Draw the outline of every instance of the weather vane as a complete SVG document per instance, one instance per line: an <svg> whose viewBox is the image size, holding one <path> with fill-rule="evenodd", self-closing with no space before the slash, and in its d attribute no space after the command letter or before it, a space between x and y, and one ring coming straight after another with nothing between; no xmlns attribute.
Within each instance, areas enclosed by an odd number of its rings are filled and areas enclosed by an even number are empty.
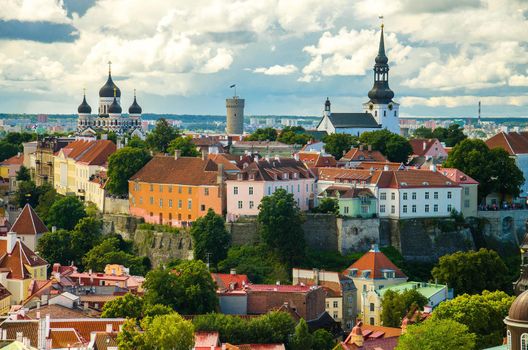
<svg viewBox="0 0 528 350"><path fill-rule="evenodd" d="M383 15L379 15L378 18L380 19L381 23L381 28L385 27L384 26L384 23L383 22L384 16Z"/></svg>

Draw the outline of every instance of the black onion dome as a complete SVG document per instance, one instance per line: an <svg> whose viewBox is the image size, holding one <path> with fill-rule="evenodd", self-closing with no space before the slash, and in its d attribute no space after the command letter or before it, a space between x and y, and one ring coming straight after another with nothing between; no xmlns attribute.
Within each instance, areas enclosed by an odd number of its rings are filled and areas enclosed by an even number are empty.
<svg viewBox="0 0 528 350"><path fill-rule="evenodd" d="M133 103L129 108L129 114L140 114L142 113L142 109L138 104L136 100L136 97L134 97L134 99Z"/></svg>
<svg viewBox="0 0 528 350"><path fill-rule="evenodd" d="M110 71L108 77L108 78L105 84L106 85L103 85L99 91L99 97L114 97L114 88L116 93L115 96L120 98L121 94L120 89L116 86L112 79Z"/></svg>
<svg viewBox="0 0 528 350"><path fill-rule="evenodd" d="M85 97L84 95L82 103L79 105L78 109L78 113L81 114L90 114L91 112L91 108L89 104L87 102Z"/></svg>
<svg viewBox="0 0 528 350"><path fill-rule="evenodd" d="M388 83L382 84L384 83L380 84L375 84L373 88L368 92L368 96L371 101L372 102L378 104L386 104L390 102L391 102L394 97L394 92L389 88Z"/></svg>
<svg viewBox="0 0 528 350"><path fill-rule="evenodd" d="M118 102L117 101L115 96L114 99L111 105L109 106L108 111L109 114L120 114L122 111L122 109Z"/></svg>

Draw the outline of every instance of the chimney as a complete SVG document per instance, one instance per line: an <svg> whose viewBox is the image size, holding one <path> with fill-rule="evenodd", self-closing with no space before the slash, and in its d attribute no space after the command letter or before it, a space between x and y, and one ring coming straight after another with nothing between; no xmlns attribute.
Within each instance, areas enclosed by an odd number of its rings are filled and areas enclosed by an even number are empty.
<svg viewBox="0 0 528 350"><path fill-rule="evenodd" d="M222 164L218 164L217 179L217 184L223 184L224 180L224 165Z"/></svg>
<svg viewBox="0 0 528 350"><path fill-rule="evenodd" d="M16 341L21 342L22 342L23 338L23 332L16 332Z"/></svg>
<svg viewBox="0 0 528 350"><path fill-rule="evenodd" d="M36 314L36 319L40 319L41 316L40 311L37 311Z"/></svg>
<svg viewBox="0 0 528 350"><path fill-rule="evenodd" d="M106 333L112 333L113 329L112 324L106 324Z"/></svg>
<svg viewBox="0 0 528 350"><path fill-rule="evenodd" d="M201 152L201 156L202 160L206 160L208 156L208 151L206 149L202 149Z"/></svg>
<svg viewBox="0 0 528 350"><path fill-rule="evenodd" d="M49 336L50 328L50 314L46 314L45 317L45 337L47 337Z"/></svg>
<svg viewBox="0 0 528 350"><path fill-rule="evenodd" d="M7 236L6 242L7 244L7 251L9 255L13 250L17 240L16 233L12 231L9 231L6 236Z"/></svg>
<svg viewBox="0 0 528 350"><path fill-rule="evenodd" d="M7 329L2 329L2 340L6 340L7 338Z"/></svg>
<svg viewBox="0 0 528 350"><path fill-rule="evenodd" d="M176 150L175 151L174 157L176 161L178 159L181 157L181 150L178 149Z"/></svg>
<svg viewBox="0 0 528 350"><path fill-rule="evenodd" d="M368 145L368 151L371 152L372 150L372 145Z"/></svg>
<svg viewBox="0 0 528 350"><path fill-rule="evenodd" d="M423 145L423 149L425 152L427 145L427 144L424 140Z"/></svg>
<svg viewBox="0 0 528 350"><path fill-rule="evenodd" d="M435 164L431 164L430 167L430 171L435 172L437 171L437 166Z"/></svg>
<svg viewBox="0 0 528 350"><path fill-rule="evenodd" d="M233 269L230 269L230 274L232 275L236 275L237 273L235 268L231 268Z"/></svg>
<svg viewBox="0 0 528 350"><path fill-rule="evenodd" d="M52 226L52 231L54 234L57 230L57 227L56 226Z"/></svg>
<svg viewBox="0 0 528 350"><path fill-rule="evenodd" d="M294 159L297 161L299 161L299 153L295 153L294 155Z"/></svg>
<svg viewBox="0 0 528 350"><path fill-rule="evenodd" d="M385 171L389 171L389 166L388 165L384 165L383 170Z"/></svg>
<svg viewBox="0 0 528 350"><path fill-rule="evenodd" d="M363 144L360 144L359 146L359 150L362 151L364 150L364 148Z"/></svg>
<svg viewBox="0 0 528 350"><path fill-rule="evenodd" d="M314 281L315 285L319 285L319 269L315 268L313 269Z"/></svg>

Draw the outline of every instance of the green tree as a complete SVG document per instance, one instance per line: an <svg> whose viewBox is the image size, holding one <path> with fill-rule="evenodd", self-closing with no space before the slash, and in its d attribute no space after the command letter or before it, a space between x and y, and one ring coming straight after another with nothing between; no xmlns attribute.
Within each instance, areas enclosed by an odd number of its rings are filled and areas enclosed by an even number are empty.
<svg viewBox="0 0 528 350"><path fill-rule="evenodd" d="M146 164L151 158L150 154L145 149L129 147L125 147L119 150L118 150L109 157L108 170L108 175L109 179L106 185L106 188L110 194L121 196L128 195L128 180Z"/></svg>
<svg viewBox="0 0 528 350"><path fill-rule="evenodd" d="M518 197L520 194L520 187L524 184L525 179L521 170L517 166L514 159L510 157L506 150L499 148L490 150L490 161L492 165L493 171L492 179L494 180L494 190L499 193L501 197L501 201L504 200L505 196L510 196L514 198Z"/></svg>
<svg viewBox="0 0 528 350"><path fill-rule="evenodd" d="M21 147L23 143L27 142L32 141L35 139L34 134L27 133L23 132L9 132L6 136L5 141L11 144ZM20 148L21 152L22 148Z"/></svg>
<svg viewBox="0 0 528 350"><path fill-rule="evenodd" d="M122 250L119 239L115 237L108 237L101 242L86 253L82 259L84 266L95 271L103 271L107 264L118 264L123 265L129 268L132 275L145 275L149 269L150 265L149 261L147 257L137 256L131 251L127 250Z"/></svg>
<svg viewBox="0 0 528 350"><path fill-rule="evenodd" d="M439 260L438 265L433 268L432 275L439 283L444 283L454 289L455 293L459 295L466 293L473 294L480 293L484 290L496 290L506 288L510 281L507 280L508 270L505 264L500 257L495 251L482 248L478 251L458 252L448 255L442 256Z"/></svg>
<svg viewBox="0 0 528 350"><path fill-rule="evenodd" d="M291 266L302 259L305 245L301 214L292 194L283 189L280 189L270 196L266 196L260 201L258 219L260 233L263 242L271 248L278 252L280 258Z"/></svg>
<svg viewBox="0 0 528 350"><path fill-rule="evenodd" d="M503 319L507 316L509 309L515 298L501 291L490 292L485 291L481 294L472 295L464 294L459 296L452 300L446 301L440 304L433 313L432 320L452 320L460 323L466 326L468 330L476 335L476 348L481 349L496 346L502 344L503 339L506 329ZM452 336L449 338L457 338Z"/></svg>
<svg viewBox="0 0 528 350"><path fill-rule="evenodd" d="M312 342L313 340L312 348L315 350L331 350L334 348L335 344L334 338L332 334L326 330L324 329L317 329L312 335Z"/></svg>
<svg viewBox="0 0 528 350"><path fill-rule="evenodd" d="M104 304L102 313L100 317L107 318L128 318L141 319L143 315L144 302L142 298L136 295L129 293L109 301Z"/></svg>
<svg viewBox="0 0 528 350"><path fill-rule="evenodd" d="M18 185L18 187L14 195L14 202L21 208L25 206L26 204L30 204L32 207L36 207L38 204L40 195L40 191L37 187L33 181L21 181Z"/></svg>
<svg viewBox="0 0 528 350"><path fill-rule="evenodd" d="M302 127L285 127L281 132L276 141L282 142L288 144L306 145L308 142L314 138L312 136L305 133L305 129Z"/></svg>
<svg viewBox="0 0 528 350"><path fill-rule="evenodd" d="M3 161L12 157L18 153L20 151L18 146L14 144L6 142L7 141L0 141L0 161Z"/></svg>
<svg viewBox="0 0 528 350"><path fill-rule="evenodd" d="M79 252L74 251L72 248L71 242L73 238L71 232L66 230L56 230L58 231L45 233L38 241L37 250L42 258L51 263L59 263L62 265L70 265L78 255Z"/></svg>
<svg viewBox="0 0 528 350"><path fill-rule="evenodd" d="M82 255L92 249L95 245L99 244L102 238L102 232L103 222L97 218L91 217L85 217L80 219L72 232L72 244L75 251L79 252L83 252Z"/></svg>
<svg viewBox="0 0 528 350"><path fill-rule="evenodd" d="M215 311L218 306L218 300L216 294L216 286L205 264L201 261L197 260L191 261L184 261L179 264L171 271L163 269L156 269L149 272L143 285L146 290L145 299L149 304L159 304L166 305L183 314L200 314Z"/></svg>
<svg viewBox="0 0 528 350"><path fill-rule="evenodd" d="M16 180L19 181L29 181L31 180L30 173L28 168L22 165L16 173Z"/></svg>
<svg viewBox="0 0 528 350"><path fill-rule="evenodd" d="M179 136L179 130L170 125L166 119L160 118L156 123L155 128L148 134L146 138L146 142L149 148L155 152L159 152L166 153L170 142L174 139Z"/></svg>
<svg viewBox="0 0 528 350"><path fill-rule="evenodd" d="M274 283L277 281L281 281L285 282L289 280L289 269L277 256L275 252L269 250L267 246L263 244L251 245L234 246L229 249L227 254L227 258L218 264L219 270L224 272L229 273L230 269L236 269L237 273L247 275L250 281L254 283Z"/></svg>
<svg viewBox="0 0 528 350"><path fill-rule="evenodd" d="M38 197L38 205L34 208L40 217L44 222L49 223L48 217L49 215L49 211L51 207L59 198L63 198L63 196L57 193L57 192L50 184L45 184L39 188L38 191L40 194Z"/></svg>
<svg viewBox="0 0 528 350"><path fill-rule="evenodd" d="M312 343L313 343L311 334L309 332L307 324L305 320L302 317L295 328L291 343L291 350L303 350L312 349Z"/></svg>
<svg viewBox="0 0 528 350"><path fill-rule="evenodd" d="M330 213L338 215L339 213L339 204L338 200L334 198L327 197L322 199L321 199L318 206L313 209L314 212L319 213Z"/></svg>
<svg viewBox="0 0 528 350"><path fill-rule="evenodd" d="M433 131L431 128L427 128L427 127L422 126L415 129L415 130L413 134L414 138L422 138L429 139L434 137L433 135Z"/></svg>
<svg viewBox="0 0 528 350"><path fill-rule="evenodd" d="M147 143L136 135L135 135L131 137L126 146L128 147L135 148L145 149L148 147Z"/></svg>
<svg viewBox="0 0 528 350"><path fill-rule="evenodd" d="M255 130L252 134L247 137L246 140L251 141L276 141L277 139L277 131L273 128L262 128Z"/></svg>
<svg viewBox="0 0 528 350"><path fill-rule="evenodd" d="M389 290L383 294L382 303L382 315L381 315L384 326L393 327L400 327L403 318L411 309L414 306L421 308L428 304L428 299L417 291L413 289L405 290L401 293L397 291Z"/></svg>
<svg viewBox="0 0 528 350"><path fill-rule="evenodd" d="M144 304L143 313L143 317L153 317L170 314L174 312L174 310L168 306L159 304L152 305L148 304Z"/></svg>
<svg viewBox="0 0 528 350"><path fill-rule="evenodd" d="M441 141L445 142L446 146L449 147L453 147L460 142L467 138L467 136L463 133L463 129L460 125L456 124L452 124L448 127L445 139L441 140Z"/></svg>
<svg viewBox="0 0 528 350"><path fill-rule="evenodd" d="M325 144L325 151L329 153L335 157L335 159L339 159L349 150L354 146L358 144L358 138L348 134L340 133L336 133L325 136L322 140Z"/></svg>
<svg viewBox="0 0 528 350"><path fill-rule="evenodd" d="M401 136L393 133L385 129L375 131L362 133L359 138L359 141L364 144L371 145L374 150L377 150L383 154L392 162L407 162L409 157L412 153L412 148L408 140Z"/></svg>
<svg viewBox="0 0 528 350"><path fill-rule="evenodd" d="M175 150L181 150L181 156L186 157L198 157L201 153L197 149L192 140L192 136L180 136L170 141L168 148L168 153L174 154Z"/></svg>
<svg viewBox="0 0 528 350"><path fill-rule="evenodd" d="M155 317L153 319L145 318L141 323L144 330L143 336L144 338L145 349L151 350L188 350L193 348L194 344L194 328L192 323L176 313L169 314Z"/></svg>
<svg viewBox="0 0 528 350"><path fill-rule="evenodd" d="M123 325L122 330L118 333L116 341L120 350L139 350L144 349L144 338L142 333L140 333L135 319L127 319Z"/></svg>
<svg viewBox="0 0 528 350"><path fill-rule="evenodd" d="M400 337L396 350L442 350L446 349L471 350L475 348L476 336L468 331L468 327L453 320L428 320L420 324L408 326L406 333Z"/></svg>
<svg viewBox="0 0 528 350"><path fill-rule="evenodd" d="M193 242L194 258L206 261L208 252L210 255L210 262L215 266L217 266L218 262L226 258L231 241L231 237L225 226L225 221L221 215L216 214L210 207L207 214L197 219L192 226L190 232Z"/></svg>
<svg viewBox="0 0 528 350"><path fill-rule="evenodd" d="M86 212L85 212L83 203L79 199L74 196L68 196L61 198L54 203L53 203L49 210L48 215L48 221L49 225L68 230L72 230L82 218L86 217Z"/></svg>

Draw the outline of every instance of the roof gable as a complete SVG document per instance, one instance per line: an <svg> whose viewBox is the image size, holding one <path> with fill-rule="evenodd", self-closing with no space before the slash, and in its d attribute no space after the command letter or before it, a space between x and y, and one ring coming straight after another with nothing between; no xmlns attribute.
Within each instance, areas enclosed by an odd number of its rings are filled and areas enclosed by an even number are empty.
<svg viewBox="0 0 528 350"><path fill-rule="evenodd" d="M384 278L383 274L383 270L394 270L396 278L408 278L405 274L380 251L375 247L366 253L343 272L347 276L356 277L360 277L362 276L369 279L379 279ZM353 276L352 272L355 268L357 271Z"/></svg>
<svg viewBox="0 0 528 350"><path fill-rule="evenodd" d="M35 235L45 233L49 231L38 215L31 206L30 204L26 204L22 211L17 218L15 222L11 228L11 230L19 235Z"/></svg>

